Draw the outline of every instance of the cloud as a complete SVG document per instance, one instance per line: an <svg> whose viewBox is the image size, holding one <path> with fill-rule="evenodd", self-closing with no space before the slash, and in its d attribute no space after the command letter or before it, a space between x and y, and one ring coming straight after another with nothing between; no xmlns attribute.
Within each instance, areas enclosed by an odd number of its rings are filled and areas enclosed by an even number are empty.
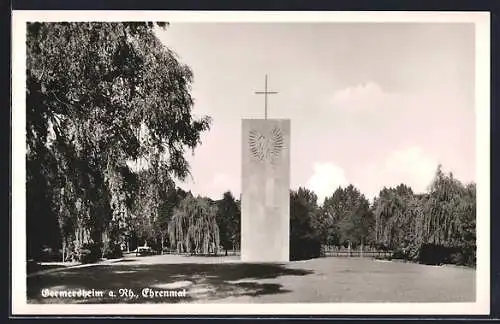
<svg viewBox="0 0 500 324"><path fill-rule="evenodd" d="M339 102L344 102L359 98L370 98L377 97L383 95L383 92L380 86L376 83L371 81L366 83L361 83L355 86L351 87L345 88L334 93L333 100Z"/></svg>
<svg viewBox="0 0 500 324"><path fill-rule="evenodd" d="M358 111L366 113L368 111L373 111L386 108L386 109L395 107L399 105L401 101L401 95L394 93L390 93L383 90L380 85L375 82L369 81L371 82L361 83L351 87L344 88L333 93L330 103L335 107L345 110L352 111Z"/></svg>
<svg viewBox="0 0 500 324"><path fill-rule="evenodd" d="M428 154L420 146L412 146L407 148L393 151L380 164L368 166L363 174L364 181L361 179L365 184L364 188L359 188L371 198L375 195L378 195L379 191L385 186L396 186L402 183L410 186L414 192L425 192L432 180L438 164L438 162L435 158Z"/></svg>
<svg viewBox="0 0 500 324"><path fill-rule="evenodd" d="M318 196L318 203L322 204L325 198L333 193L339 186L344 187L348 185L348 182L343 169L333 163L329 162L316 162L313 167L314 172L312 176L308 179L307 187L315 192Z"/></svg>

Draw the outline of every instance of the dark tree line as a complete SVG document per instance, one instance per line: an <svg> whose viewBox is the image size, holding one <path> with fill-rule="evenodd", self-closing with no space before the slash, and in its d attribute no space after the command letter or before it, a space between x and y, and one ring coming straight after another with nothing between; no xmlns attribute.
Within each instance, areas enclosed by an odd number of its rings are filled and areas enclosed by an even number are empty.
<svg viewBox="0 0 500 324"><path fill-rule="evenodd" d="M450 174L445 174L439 166L427 193L415 194L409 186L402 184L394 188L383 188L372 204L351 184L345 188L339 188L318 207L316 194L304 188L291 192L291 249L293 258L314 257L321 254L321 245L353 247L366 246L393 251L393 257L428 263L442 263L446 262L467 265L475 265L476 259L476 184L462 184Z"/></svg>

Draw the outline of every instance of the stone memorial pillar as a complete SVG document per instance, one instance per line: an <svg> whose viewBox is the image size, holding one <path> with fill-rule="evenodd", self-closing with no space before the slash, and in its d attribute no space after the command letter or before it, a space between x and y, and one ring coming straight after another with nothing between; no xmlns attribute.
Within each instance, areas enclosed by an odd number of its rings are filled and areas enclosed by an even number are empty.
<svg viewBox="0 0 500 324"><path fill-rule="evenodd" d="M245 262L289 262L289 249L290 205L289 199L290 177L290 119L242 119L242 186L241 209L241 259Z"/></svg>

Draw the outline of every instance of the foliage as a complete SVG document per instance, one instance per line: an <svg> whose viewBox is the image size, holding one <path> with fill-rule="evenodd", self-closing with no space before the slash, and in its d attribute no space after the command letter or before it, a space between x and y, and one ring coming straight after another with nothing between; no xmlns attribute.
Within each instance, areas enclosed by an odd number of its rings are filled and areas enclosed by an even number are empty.
<svg viewBox="0 0 500 324"><path fill-rule="evenodd" d="M102 252L103 258L109 259L113 259L120 258L123 256L123 253L120 245L113 242L112 242L109 244L103 250L103 254Z"/></svg>
<svg viewBox="0 0 500 324"><path fill-rule="evenodd" d="M184 179L189 173L189 166L183 155L187 149L193 150L200 142L201 133L209 128L210 118L193 119L191 112L193 101L189 93L193 75L189 67L180 63L175 55L161 44L153 32L154 23L66 23L36 23L27 25L27 81L26 94L27 168L28 208L27 213L28 237L35 237L36 224L57 219L64 254L80 255L86 243L108 241L119 244L130 229L133 217L154 217L158 212L160 194L173 177ZM144 175L139 178L133 165L138 161L143 161ZM31 241L28 252L34 255L41 245L39 241ZM144 205L146 214L141 213L137 205ZM142 197L134 197L137 192L143 193ZM139 186L151 190L136 190Z"/></svg>
<svg viewBox="0 0 500 324"><path fill-rule="evenodd" d="M359 244L365 244L373 241L372 235L374 223L368 200L361 194L359 190L352 185L348 185L345 189L338 187L331 196L326 198L321 209L326 218L326 222L323 227L327 230L325 244L332 245L338 245L351 244L355 246Z"/></svg>
<svg viewBox="0 0 500 324"><path fill-rule="evenodd" d="M448 262L470 265L475 265L476 238L475 233L476 211L475 184L464 185L453 177L451 173L445 174L439 165L429 189L429 193L416 195L408 187L401 185L395 188L384 188L375 202L373 207L376 220L376 228L375 232L377 242L396 250L396 254L403 258L428 263L436 264Z"/></svg>
<svg viewBox="0 0 500 324"><path fill-rule="evenodd" d="M380 193L379 197L375 198L372 209L375 217L375 238L376 242L390 248L394 248L403 245L409 240L412 240L409 236L414 225L413 221L416 219L416 215L417 209L411 209L410 206L414 206L413 201L414 200L412 189L402 184L394 188L383 188ZM398 229L406 229L404 232Z"/></svg>
<svg viewBox="0 0 500 324"><path fill-rule="evenodd" d="M220 242L222 246L226 251L234 248L240 243L241 227L240 223L241 217L240 207L231 192L228 191L223 194L223 198L217 202L217 222L220 232Z"/></svg>
<svg viewBox="0 0 500 324"><path fill-rule="evenodd" d="M301 187L296 191L290 191L290 259L295 260L311 258L320 256L321 249L320 224L317 220L320 214L317 204L317 197L315 193L307 189Z"/></svg>
<svg viewBox="0 0 500 324"><path fill-rule="evenodd" d="M213 253L218 250L220 244L219 239L219 227L216 220L217 214L217 207L212 204L207 198L195 197L188 195L181 202L178 208L174 210L173 216L168 225L169 240L172 248L176 249L178 253L205 254Z"/></svg>
<svg viewBox="0 0 500 324"><path fill-rule="evenodd" d="M476 261L476 184L464 185L450 174L445 174L439 166L427 193L415 194L409 186L401 184L393 188L383 188L371 206L365 197L352 185L342 188L338 188L326 199L321 207L317 207L314 193L303 188L291 193L291 252L309 257L316 254L314 244L308 246L303 238L319 241L322 245L353 246L366 244L393 251L392 258L411 260L431 264L450 263L474 266Z"/></svg>
<svg viewBox="0 0 500 324"><path fill-rule="evenodd" d="M93 263L98 261L101 257L101 244L94 242L88 242L90 243L86 243L82 244L78 251L78 259L83 263Z"/></svg>

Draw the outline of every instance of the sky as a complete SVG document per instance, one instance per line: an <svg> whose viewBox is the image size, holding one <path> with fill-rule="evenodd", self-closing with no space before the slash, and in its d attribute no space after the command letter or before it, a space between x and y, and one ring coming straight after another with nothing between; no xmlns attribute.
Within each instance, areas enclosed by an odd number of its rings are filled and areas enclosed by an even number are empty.
<svg viewBox="0 0 500 324"><path fill-rule="evenodd" d="M213 118L211 129L202 135L202 144L185 155L191 166L192 177L179 185L192 193L218 199L229 189L237 198L241 191L241 118L264 118L264 97L253 92L263 90L265 74L269 75L269 89L280 93L269 96L268 118L286 118L291 120L290 177L291 190L301 186L315 191L320 203L340 186L354 184L370 201L385 186L410 185L415 192L426 191L440 162L443 169L464 182L476 181L475 146L474 67L474 25L462 23L172 23L168 29L156 32L162 42L176 53L181 62L190 66L194 74L192 93L195 102L192 113L196 116L208 115Z"/></svg>

